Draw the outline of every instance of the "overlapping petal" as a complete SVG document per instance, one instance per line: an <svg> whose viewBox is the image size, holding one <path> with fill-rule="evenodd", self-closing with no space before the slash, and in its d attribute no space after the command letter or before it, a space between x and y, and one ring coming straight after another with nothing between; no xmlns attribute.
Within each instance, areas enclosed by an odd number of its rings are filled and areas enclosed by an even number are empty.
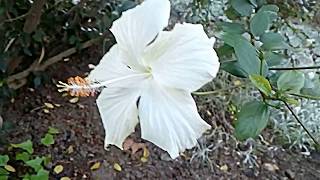
<svg viewBox="0 0 320 180"><path fill-rule="evenodd" d="M209 39L204 31L202 25L188 24L177 24L173 30L168 32L161 32L155 41L151 45L147 47L144 57L147 63L151 68L154 79L164 85L176 88L183 89L190 91L194 91L198 89L206 83L212 80L212 78L216 76L219 68L219 64L218 57L213 49L214 39Z"/></svg>
<svg viewBox="0 0 320 180"><path fill-rule="evenodd" d="M138 112L136 103L138 98L140 95L140 91L137 89L113 88L107 88L102 91L97 100L97 105L102 119L105 132L105 146L107 147L109 143L115 145L121 149L122 149L122 145L125 138L131 134L134 130L134 129L138 122Z"/></svg>
<svg viewBox="0 0 320 180"><path fill-rule="evenodd" d="M112 84L113 87L132 87L136 86L142 81L147 78L144 76L139 71L135 71L135 70L128 67L128 59L129 57L121 51L118 45L116 44L105 54L100 62L90 73L88 77L91 81L95 81L102 82L115 80Z"/></svg>
<svg viewBox="0 0 320 180"><path fill-rule="evenodd" d="M203 132L210 128L210 126L202 120L197 111L196 105L192 97L188 92L171 88L170 89L166 89L154 82L150 82L149 86L145 90L142 94L139 103L139 114L142 137L143 138L153 143L168 152L173 159L180 155L179 153L196 145L197 139L201 136Z"/></svg>
<svg viewBox="0 0 320 180"><path fill-rule="evenodd" d="M170 4L169 0L146 0L140 5L132 9L123 12L121 17L112 24L111 30L115 37L117 42L123 51L125 51L128 55L132 57L130 64L133 68L142 69L142 67L138 65L143 63L140 57L145 48L157 35L161 31L167 26L170 14ZM136 62L132 61L135 60Z"/></svg>

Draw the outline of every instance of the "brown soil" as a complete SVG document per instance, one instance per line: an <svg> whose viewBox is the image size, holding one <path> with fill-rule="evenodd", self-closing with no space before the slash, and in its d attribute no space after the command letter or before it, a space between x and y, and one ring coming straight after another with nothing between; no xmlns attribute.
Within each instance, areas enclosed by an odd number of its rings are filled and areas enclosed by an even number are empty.
<svg viewBox="0 0 320 180"><path fill-rule="evenodd" d="M27 88L21 89L15 99L14 103L6 104L2 116L5 122L10 122L16 126L3 138L11 143L18 143L31 138L35 145L35 154L44 155L52 154L52 163L47 168L50 172L51 179L59 179L65 175L73 179L309 179L320 179L320 153L314 153L307 157L278 148L271 150L257 151L257 166L250 168L242 163L243 159L239 154L240 150L227 142L223 146L208 154L214 169L199 160L190 161L193 152L189 151L182 156L174 160L170 160L165 152L150 143L139 139L139 134L135 133L132 137L137 141L146 143L151 155L146 163L139 160L142 155L140 151L133 155L128 152L112 147L107 151L103 149L104 131L95 103L95 97L82 98L76 103L69 103L70 97L63 97L61 93L57 92L54 81L66 79L71 76L83 76L89 71L88 63L96 64L101 57L99 48L92 48L71 58L69 62L62 62L55 65L48 72L53 81L41 87L35 89ZM60 132L55 139L55 144L48 148L40 144L40 140L47 131L49 126L56 127ZM60 104L62 106L51 109L46 114L43 110L45 102ZM54 174L52 168L58 164L64 165L64 171L58 175ZM101 162L102 166L97 170L89 169L95 162ZM118 163L123 169L119 172L113 168L114 163ZM204 116L207 121L218 121L217 117L211 117ZM201 114L206 114L205 105L201 105ZM0 145L0 151L7 151L4 145Z"/></svg>

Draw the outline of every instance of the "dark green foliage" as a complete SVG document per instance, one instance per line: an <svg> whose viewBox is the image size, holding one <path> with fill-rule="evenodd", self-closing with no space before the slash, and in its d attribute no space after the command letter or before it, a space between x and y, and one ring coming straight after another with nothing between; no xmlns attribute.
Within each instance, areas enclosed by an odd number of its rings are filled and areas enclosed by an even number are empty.
<svg viewBox="0 0 320 180"><path fill-rule="evenodd" d="M73 4L71 0L61 1L49 0L45 1L41 0L35 2L46 3L42 6L34 7L36 3L31 4L30 1L20 0L13 1L11 0L2 0L0 3L0 37L1 41L0 46L0 98L9 95L2 92L2 89L7 89L6 85L6 78L11 75L24 70L28 68L33 62L38 60L44 48L45 54L44 60L59 53L64 50L73 47L79 47L82 42L101 36L104 33L109 29L114 19L118 18L122 11L123 11L136 5L135 1L119 1L115 0L111 1L104 0L98 1L86 1L85 3ZM43 81L44 75L39 76L35 74L33 82L35 86L39 86ZM29 12L32 12L40 15L39 22L33 22L38 17L29 18Z"/></svg>
<svg viewBox="0 0 320 180"><path fill-rule="evenodd" d="M237 115L237 119L235 123L235 134L238 139L243 140L250 138L254 138L258 136L261 132L267 125L269 119L270 113L269 108L267 105L260 101L252 101L243 105L240 111Z"/></svg>

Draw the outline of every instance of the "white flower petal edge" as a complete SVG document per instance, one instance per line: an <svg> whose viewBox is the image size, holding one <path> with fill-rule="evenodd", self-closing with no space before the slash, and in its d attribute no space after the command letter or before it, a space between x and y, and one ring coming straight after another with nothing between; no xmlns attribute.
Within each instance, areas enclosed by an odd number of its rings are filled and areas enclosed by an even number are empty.
<svg viewBox="0 0 320 180"><path fill-rule="evenodd" d="M162 31L168 24L170 13L170 4L169 0L146 0L140 5L138 5L134 8L123 12L121 17L112 24L111 30L115 37L117 42L122 49L131 57L131 61L130 66L141 69L135 61L138 61L138 63L142 64L140 56L143 51L148 44L156 37L158 33Z"/></svg>
<svg viewBox="0 0 320 180"><path fill-rule="evenodd" d="M138 122L138 112L136 102L140 95L140 91L135 89L113 88L103 89L97 100L97 104L103 123L105 131L105 148L110 144L115 145L121 149L122 149L123 142L127 136L134 132L134 129Z"/></svg>
<svg viewBox="0 0 320 180"><path fill-rule="evenodd" d="M165 31L161 32L155 41L149 46L148 46L144 55L147 64L151 67L153 76L155 80L164 85L176 88L187 90L191 92L197 90L206 83L212 80L216 75L219 69L219 61L216 53L213 48L214 42L214 38L209 39L203 29L202 25L184 23L186 24L177 24L172 31L167 32Z"/></svg>
<svg viewBox="0 0 320 180"><path fill-rule="evenodd" d="M127 67L125 62L126 58L121 51L118 45L116 43L115 45L111 47L109 51L103 56L99 63L90 73L88 77L89 79L99 81L99 82L106 81L120 77L129 75L134 73L134 71Z"/></svg>
<svg viewBox="0 0 320 180"><path fill-rule="evenodd" d="M179 156L179 152L183 152L185 150L195 146L199 137L210 127L200 116L197 111L196 105L190 93L185 91L171 88L165 88L159 85L155 82L151 82L146 90L142 93L139 104L139 113L142 137L143 138L153 143L168 152L173 159Z"/></svg>

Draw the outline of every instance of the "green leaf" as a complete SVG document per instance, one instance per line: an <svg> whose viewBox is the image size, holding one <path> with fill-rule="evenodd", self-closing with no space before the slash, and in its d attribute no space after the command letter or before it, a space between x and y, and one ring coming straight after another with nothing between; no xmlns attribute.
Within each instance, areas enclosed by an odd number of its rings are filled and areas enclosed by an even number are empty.
<svg viewBox="0 0 320 180"><path fill-rule="evenodd" d="M52 163L52 159L51 155L48 155L43 157L43 162L46 167L51 161Z"/></svg>
<svg viewBox="0 0 320 180"><path fill-rule="evenodd" d="M303 87L305 82L305 78L304 73L303 73L299 71L287 71L280 75L280 76L277 81L277 86L280 91L290 93L299 93L300 91Z"/></svg>
<svg viewBox="0 0 320 180"><path fill-rule="evenodd" d="M0 180L8 180L8 176L4 176L0 175Z"/></svg>
<svg viewBox="0 0 320 180"><path fill-rule="evenodd" d="M224 46L221 46L217 49L216 50L217 54L220 60L221 59L223 58L221 57L231 57L234 52L234 49L230 46L226 44L222 45Z"/></svg>
<svg viewBox="0 0 320 180"><path fill-rule="evenodd" d="M247 73L242 69L238 61L231 61L229 62L225 62L221 63L221 69L233 75L238 77L243 78L247 77Z"/></svg>
<svg viewBox="0 0 320 180"><path fill-rule="evenodd" d="M278 17L277 12L278 14L279 8L275 5L263 5L259 10L253 17L250 22L250 28L251 32L254 36L259 37L263 35L270 27L273 20L274 20Z"/></svg>
<svg viewBox="0 0 320 180"><path fill-rule="evenodd" d="M9 177L7 175L11 174L6 170L5 169L0 167L0 180L7 180Z"/></svg>
<svg viewBox="0 0 320 180"><path fill-rule="evenodd" d="M54 134L59 134L59 130L58 129L53 127L49 127L48 133L53 135Z"/></svg>
<svg viewBox="0 0 320 180"><path fill-rule="evenodd" d="M46 146L50 146L50 145L54 144L54 138L52 134L49 134L47 133L44 138L41 139L41 143Z"/></svg>
<svg viewBox="0 0 320 180"><path fill-rule="evenodd" d="M229 7L226 11L225 9L225 13L228 18L228 19L233 20L234 20L238 19L240 15L233 7Z"/></svg>
<svg viewBox="0 0 320 180"><path fill-rule="evenodd" d="M300 102L299 104L299 101L293 98L287 97L285 97L284 100L285 101L289 104L291 105L298 106L299 106Z"/></svg>
<svg viewBox="0 0 320 180"><path fill-rule="evenodd" d="M273 5L271 4L269 5L265 5L260 8L259 11L267 11L271 12L278 13L280 9L279 8L277 5Z"/></svg>
<svg viewBox="0 0 320 180"><path fill-rule="evenodd" d="M31 175L27 173L27 175L26 173L23 177L23 180L30 180L31 179Z"/></svg>
<svg viewBox="0 0 320 180"><path fill-rule="evenodd" d="M37 172L42 168L42 166L43 158L37 157L35 159L27 161L26 164L31 167Z"/></svg>
<svg viewBox="0 0 320 180"><path fill-rule="evenodd" d="M7 155L0 155L0 166L2 166L6 165L9 160L9 156Z"/></svg>
<svg viewBox="0 0 320 180"><path fill-rule="evenodd" d="M0 167L0 177L4 175L9 175L10 173L6 170L5 169Z"/></svg>
<svg viewBox="0 0 320 180"><path fill-rule="evenodd" d="M264 55L266 61L269 67L270 66L276 66L281 64L284 59L284 56L283 55L272 52L266 52Z"/></svg>
<svg viewBox="0 0 320 180"><path fill-rule="evenodd" d="M33 145L31 140L28 140L19 144L11 144L12 147L16 148L20 148L27 151L30 155L31 154L33 153Z"/></svg>
<svg viewBox="0 0 320 180"><path fill-rule="evenodd" d="M263 43L262 48L268 50L276 50L287 49L288 47L288 46L285 42L281 34L272 32L268 32L268 33L263 34L261 38L261 42Z"/></svg>
<svg viewBox="0 0 320 180"><path fill-rule="evenodd" d="M250 16L253 11L253 7L254 8L252 4L247 0L231 0L231 5L240 15L245 16Z"/></svg>
<svg viewBox="0 0 320 180"><path fill-rule="evenodd" d="M225 42L225 43L234 48L238 63L237 65L240 67L241 71L243 71L247 73L246 77L251 74L260 74L260 64L261 62L259 58L258 59L258 54L255 47L250 44L245 38L238 34L224 33L222 37L222 38ZM265 61L264 60L262 65L263 71L263 75L267 74L268 69L267 65Z"/></svg>
<svg viewBox="0 0 320 180"><path fill-rule="evenodd" d="M266 4L267 3L266 0L257 0L257 5L260 7Z"/></svg>
<svg viewBox="0 0 320 180"><path fill-rule="evenodd" d="M250 75L249 77L251 81L254 85L256 87L262 92L266 95L269 96L272 94L272 88L268 80L262 76L253 74L254 75Z"/></svg>
<svg viewBox="0 0 320 180"><path fill-rule="evenodd" d="M28 161L30 157L30 154L26 153L27 152L24 152L16 154L16 160L20 160L24 162Z"/></svg>
<svg viewBox="0 0 320 180"><path fill-rule="evenodd" d="M277 18L278 18L279 7L275 5L265 5L261 7L258 12L267 12L268 15L270 20L270 23L276 19Z"/></svg>
<svg viewBox="0 0 320 180"><path fill-rule="evenodd" d="M268 13L263 11L259 11L258 13L254 15L250 22L250 30L253 35L257 37L258 37L264 34L266 30L268 30L270 26L270 19Z"/></svg>
<svg viewBox="0 0 320 180"><path fill-rule="evenodd" d="M243 25L239 23L222 22L221 22L217 24L219 25L217 26L220 26L224 32L234 33L239 34L243 34L245 31L244 25Z"/></svg>
<svg viewBox="0 0 320 180"><path fill-rule="evenodd" d="M258 7L257 0L249 0L249 1L254 7Z"/></svg>
<svg viewBox="0 0 320 180"><path fill-rule="evenodd" d="M249 138L254 138L258 136L261 132L267 125L269 119L270 113L268 106L264 103L260 101L252 101L243 105L240 111L237 115L237 119L235 123L235 136L240 140L245 140Z"/></svg>
<svg viewBox="0 0 320 180"><path fill-rule="evenodd" d="M49 178L49 171L45 170L43 168L39 170L36 175L32 175L31 178L31 180L48 180Z"/></svg>
<svg viewBox="0 0 320 180"><path fill-rule="evenodd" d="M320 99L320 79L319 75L315 75L315 77L311 78L308 75L305 79L305 83L304 86L301 90L301 94L304 95L310 96L310 100L311 98L316 99Z"/></svg>

